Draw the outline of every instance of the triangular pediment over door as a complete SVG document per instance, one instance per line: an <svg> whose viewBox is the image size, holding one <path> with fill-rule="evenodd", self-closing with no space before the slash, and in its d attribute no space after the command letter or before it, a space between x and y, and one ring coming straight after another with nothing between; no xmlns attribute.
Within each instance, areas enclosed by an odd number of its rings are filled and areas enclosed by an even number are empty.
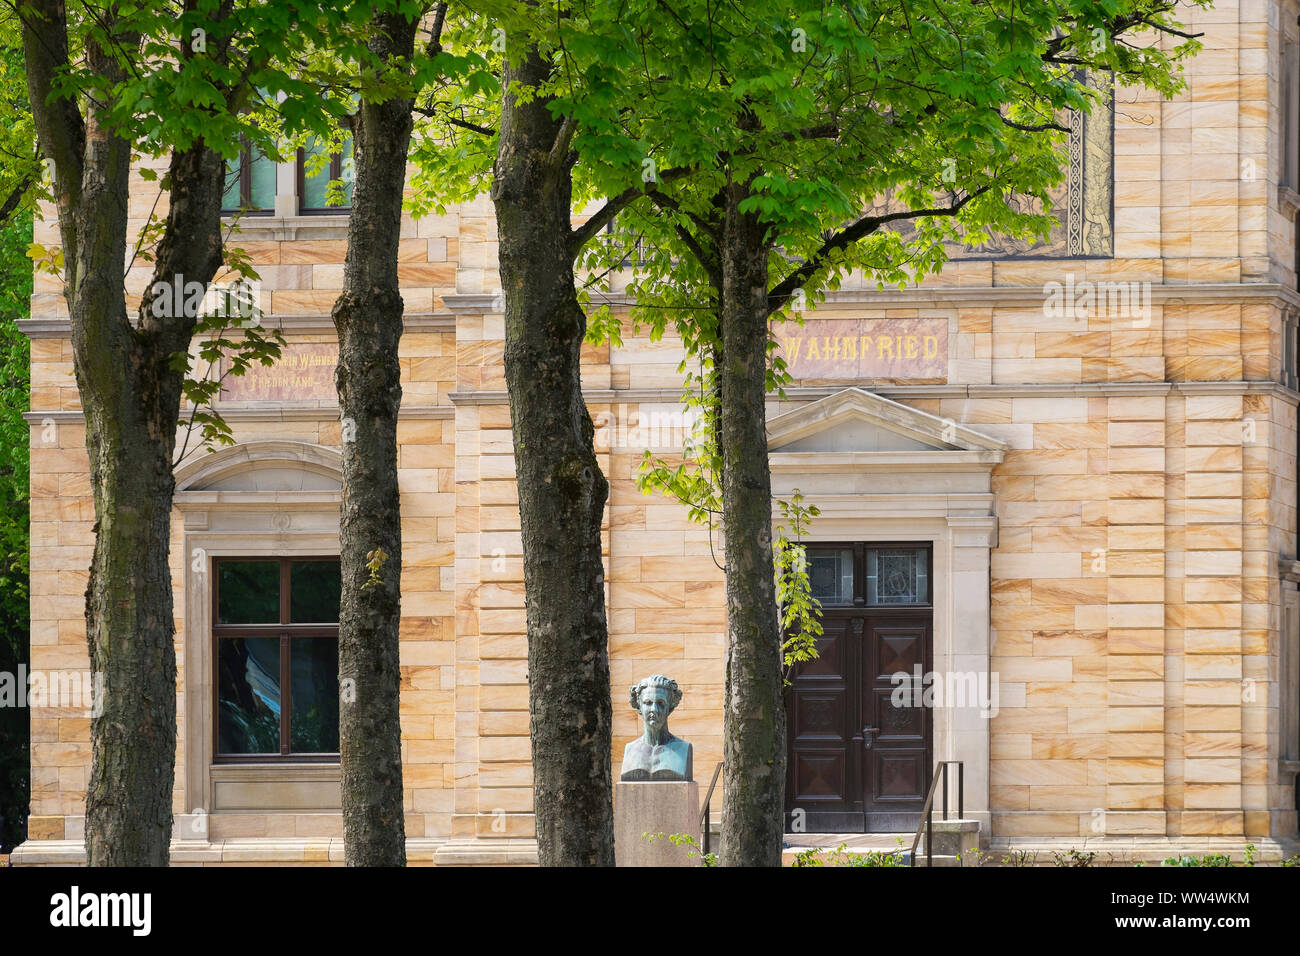
<svg viewBox="0 0 1300 956"><path fill-rule="evenodd" d="M952 420L938 417L856 387L851 387L776 417L767 423L769 451L786 453L953 452L990 452L989 462L1000 461L1008 445Z"/></svg>
<svg viewBox="0 0 1300 956"><path fill-rule="evenodd" d="M941 418L853 386L768 420L768 437L774 495L780 499L798 489L807 497L852 497L856 502L826 500L827 505L843 504L858 509L880 506L917 507L933 496L982 495L983 500L966 502L986 514L992 512L991 477L993 468L1004 460L1007 444L953 420ZM958 502L945 501L938 504L946 511Z"/></svg>

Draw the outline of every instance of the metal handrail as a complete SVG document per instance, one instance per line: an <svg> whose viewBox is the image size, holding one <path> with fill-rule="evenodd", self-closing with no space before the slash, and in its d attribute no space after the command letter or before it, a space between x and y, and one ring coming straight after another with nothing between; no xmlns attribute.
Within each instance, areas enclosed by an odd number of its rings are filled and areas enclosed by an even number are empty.
<svg viewBox="0 0 1300 956"><path fill-rule="evenodd" d="M947 820L949 800L948 766L954 763L957 767L958 801L957 810L957 819L964 818L964 766L962 760L939 761L924 803L919 822L913 839L909 856L909 866L915 866L917 845L918 846L923 828L926 833L927 867L932 866L933 856L933 799L936 787L942 776L943 786L942 820Z"/></svg>
<svg viewBox="0 0 1300 956"><path fill-rule="evenodd" d="M711 797L714 791L718 778L723 767L723 762L718 762L704 800L700 821L702 837L702 852L707 855L710 851L710 844L711 828L709 820Z"/></svg>

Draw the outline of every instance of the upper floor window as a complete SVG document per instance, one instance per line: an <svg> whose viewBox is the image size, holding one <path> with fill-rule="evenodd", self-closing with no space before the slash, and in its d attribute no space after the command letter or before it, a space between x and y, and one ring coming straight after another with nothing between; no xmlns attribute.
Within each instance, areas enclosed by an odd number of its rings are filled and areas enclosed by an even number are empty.
<svg viewBox="0 0 1300 956"><path fill-rule="evenodd" d="M312 215L347 213L350 209L355 176L352 139L347 135L339 152L327 154L328 144L322 145L314 141L297 151L296 163L297 205L299 214ZM275 214L279 166L259 148L246 143L238 157L227 161L227 173L221 213L228 216L236 214L270 216Z"/></svg>
<svg viewBox="0 0 1300 956"><path fill-rule="evenodd" d="M348 135L344 139L341 149L337 152L326 154L329 145L314 141L298 151L298 182L299 212L303 214L320 214L346 212L351 205L355 177L352 136Z"/></svg>
<svg viewBox="0 0 1300 956"><path fill-rule="evenodd" d="M222 205L223 214L242 212L246 215L269 215L274 211L277 176L277 165L259 149L245 142L239 156L227 162L226 184Z"/></svg>
<svg viewBox="0 0 1300 956"><path fill-rule="evenodd" d="M340 563L336 557L309 558L296 557L276 559L215 558L214 631L217 710L215 758L219 761L305 757L336 760L339 748L338 620L341 589Z"/></svg>

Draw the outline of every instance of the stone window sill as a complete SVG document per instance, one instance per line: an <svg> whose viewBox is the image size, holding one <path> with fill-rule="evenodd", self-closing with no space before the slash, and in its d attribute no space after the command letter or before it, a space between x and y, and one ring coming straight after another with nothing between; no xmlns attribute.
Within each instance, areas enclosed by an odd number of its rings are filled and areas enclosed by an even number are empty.
<svg viewBox="0 0 1300 956"><path fill-rule="evenodd" d="M282 217L268 216L245 216L239 219L237 226L230 236L230 243L237 245L239 241L281 241L347 239L349 214L345 212L337 214L301 215ZM232 225L235 221L229 217L222 217L223 229Z"/></svg>
<svg viewBox="0 0 1300 956"><path fill-rule="evenodd" d="M341 810L340 780L341 770L338 763L265 764L237 764L215 763L210 766L212 789L212 812L251 811L260 812Z"/></svg>

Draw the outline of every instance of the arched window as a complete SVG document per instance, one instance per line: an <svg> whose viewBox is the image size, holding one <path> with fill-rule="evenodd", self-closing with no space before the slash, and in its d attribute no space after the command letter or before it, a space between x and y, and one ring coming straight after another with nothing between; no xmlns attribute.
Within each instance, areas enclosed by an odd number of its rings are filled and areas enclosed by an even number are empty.
<svg viewBox="0 0 1300 956"><path fill-rule="evenodd" d="M175 505L181 517L184 570L184 772L186 809L208 813L335 810L339 809L338 702L339 512L342 482L341 455L334 449L299 441L256 441L195 455L176 469Z"/></svg>

